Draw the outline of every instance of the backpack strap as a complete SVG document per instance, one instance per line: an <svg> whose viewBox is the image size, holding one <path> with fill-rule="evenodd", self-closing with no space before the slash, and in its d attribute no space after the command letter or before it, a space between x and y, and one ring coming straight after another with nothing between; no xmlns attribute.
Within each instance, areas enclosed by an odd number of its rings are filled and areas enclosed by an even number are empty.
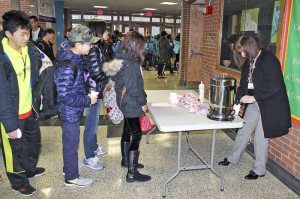
<svg viewBox="0 0 300 199"><path fill-rule="evenodd" d="M75 63L71 60L65 60L61 61L55 60L53 62L55 67L62 67L71 66L71 70L72 69L74 75L74 79L78 78L77 77L78 70L77 68L77 64Z"/></svg>

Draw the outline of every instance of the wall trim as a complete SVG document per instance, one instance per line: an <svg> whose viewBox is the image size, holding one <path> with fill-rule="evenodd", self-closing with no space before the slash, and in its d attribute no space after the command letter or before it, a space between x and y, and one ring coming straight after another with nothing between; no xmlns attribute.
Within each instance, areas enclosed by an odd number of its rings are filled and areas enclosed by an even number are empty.
<svg viewBox="0 0 300 199"><path fill-rule="evenodd" d="M295 177L296 176L291 175L288 171L283 168L273 160L269 158L268 159L267 166L267 170L271 173L278 179L282 182L289 188L293 191L298 195L300 195L300 180ZM231 139L235 140L236 132L236 130L234 129L223 129L223 130ZM251 142L247 147L246 150L253 158L254 156L254 146Z"/></svg>

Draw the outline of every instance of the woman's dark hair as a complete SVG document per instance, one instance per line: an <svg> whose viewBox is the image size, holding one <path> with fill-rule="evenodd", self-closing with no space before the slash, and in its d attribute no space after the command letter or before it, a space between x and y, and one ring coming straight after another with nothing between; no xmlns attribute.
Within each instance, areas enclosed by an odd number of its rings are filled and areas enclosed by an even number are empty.
<svg viewBox="0 0 300 199"><path fill-rule="evenodd" d="M15 10L13 10L6 12L2 17L3 21L2 25L3 27L3 31L8 31L12 34L17 31L18 28L30 30L30 25L28 17L24 12Z"/></svg>
<svg viewBox="0 0 300 199"><path fill-rule="evenodd" d="M48 28L45 30L44 31L42 35L42 37L44 37L48 34L47 33L51 34L55 34L55 32L52 28Z"/></svg>
<svg viewBox="0 0 300 199"><path fill-rule="evenodd" d="M102 37L104 33L107 29L107 26L105 21L92 21L88 22L87 26L90 30L93 35L93 36L102 38Z"/></svg>
<svg viewBox="0 0 300 199"><path fill-rule="evenodd" d="M122 53L128 53L132 54L133 57L136 58L139 63L142 63L144 60L144 51L145 41L143 35L136 31L130 31L126 36L123 42L122 41L121 49Z"/></svg>
<svg viewBox="0 0 300 199"><path fill-rule="evenodd" d="M258 38L248 35L244 35L240 37L239 38L235 44L234 47L234 58L236 65L240 67L244 64L245 60L250 60L248 61L252 62L258 54L261 48L260 47L259 41ZM246 58L243 58L241 55L242 50L246 54Z"/></svg>
<svg viewBox="0 0 300 199"><path fill-rule="evenodd" d="M163 32L162 30L160 35L163 37L167 35L167 32L163 30Z"/></svg>

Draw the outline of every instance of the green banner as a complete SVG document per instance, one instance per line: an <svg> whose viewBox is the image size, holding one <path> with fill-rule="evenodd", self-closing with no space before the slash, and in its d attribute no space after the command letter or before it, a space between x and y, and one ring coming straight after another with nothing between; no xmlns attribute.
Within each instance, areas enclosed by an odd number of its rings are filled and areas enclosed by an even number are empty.
<svg viewBox="0 0 300 199"><path fill-rule="evenodd" d="M284 78L287 89L292 116L294 122L300 123L300 0L292 0L291 3L291 10L289 24L286 51L285 55L284 70Z"/></svg>

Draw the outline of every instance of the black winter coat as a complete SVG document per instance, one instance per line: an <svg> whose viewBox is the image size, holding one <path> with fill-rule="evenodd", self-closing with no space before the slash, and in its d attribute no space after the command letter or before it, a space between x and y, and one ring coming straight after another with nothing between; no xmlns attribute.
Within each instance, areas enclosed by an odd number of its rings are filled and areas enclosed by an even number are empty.
<svg viewBox="0 0 300 199"><path fill-rule="evenodd" d="M103 90L107 79L106 74L103 72L102 67L105 60L104 52L103 50L102 43L99 41L92 47L87 56L84 56L84 64L85 72L89 74L88 75L86 82L86 86L88 94L91 90L93 90L99 92L99 98L102 98L103 94Z"/></svg>
<svg viewBox="0 0 300 199"><path fill-rule="evenodd" d="M6 132L11 132L19 128L19 121L18 117L19 107L19 89L17 77L14 69L8 57L3 50L2 41L4 34L3 32L0 32L0 121L3 125ZM31 85L33 93L38 80L39 70L42 64L39 51L37 49L30 41L28 44L28 53L30 58L31 68ZM36 111L38 109L35 105L35 99L34 94L32 98L33 100L33 106Z"/></svg>
<svg viewBox="0 0 300 199"><path fill-rule="evenodd" d="M264 132L266 138L273 138L282 136L288 133L291 126L291 116L287 93L281 69L281 66L279 61L274 54L263 49L256 62L255 67L253 74L254 96L260 108L261 114L262 123ZM245 62L242 68L241 75L240 85L237 91L237 98L238 102L244 95L247 95L247 88L248 84L247 80L250 66L249 62Z"/></svg>
<svg viewBox="0 0 300 199"><path fill-rule="evenodd" d="M115 83L115 88L117 99L117 103L125 117L130 118L140 117L143 113L142 106L147 105L147 96L144 90L144 84L143 79L140 68L140 64L136 60L131 54L125 54L121 53L113 61L105 63L103 66L103 70L108 76L112 76L112 79ZM121 101L122 92L123 88L126 88L126 91Z"/></svg>

